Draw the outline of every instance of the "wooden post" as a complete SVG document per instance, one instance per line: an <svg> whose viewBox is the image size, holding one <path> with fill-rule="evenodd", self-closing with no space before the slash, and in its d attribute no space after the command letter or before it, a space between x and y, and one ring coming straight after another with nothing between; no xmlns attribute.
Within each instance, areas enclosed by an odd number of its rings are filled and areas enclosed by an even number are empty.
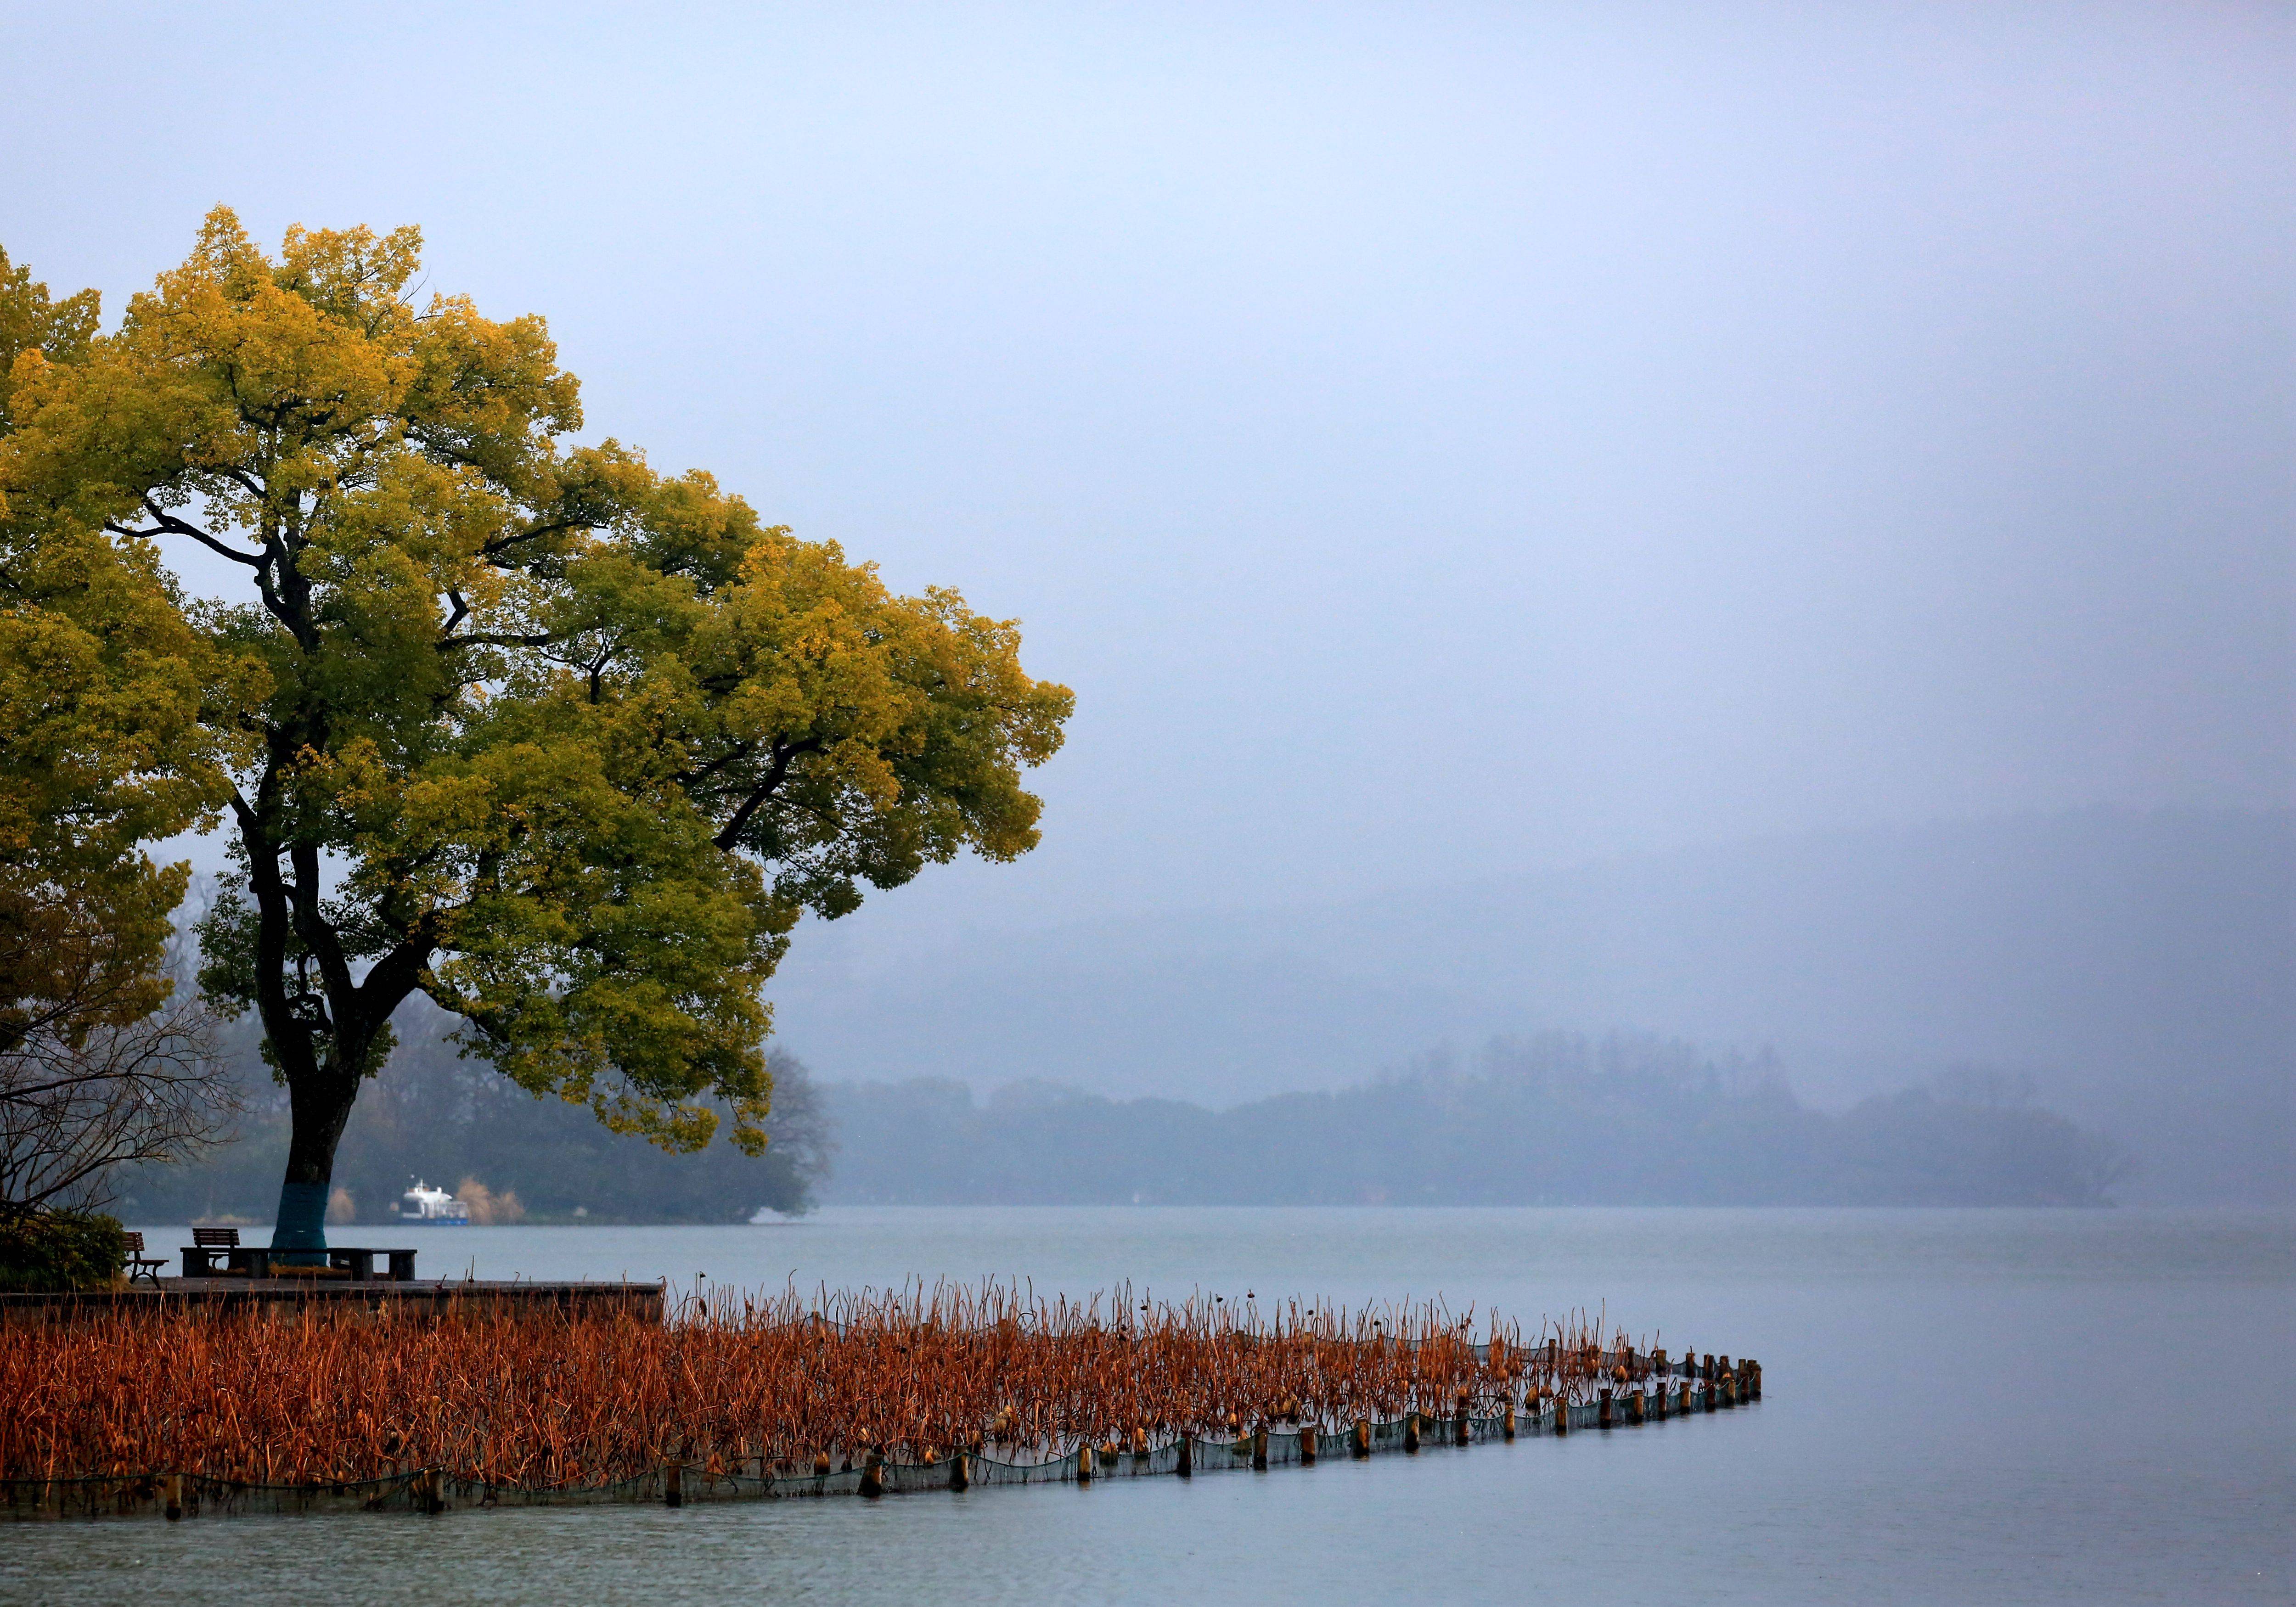
<svg viewBox="0 0 2296 1607"><path fill-rule="evenodd" d="M1088 1485L1094 1475L1094 1453L1091 1446L1087 1444L1079 1447L1077 1455L1077 1483Z"/></svg>
<svg viewBox="0 0 2296 1607"><path fill-rule="evenodd" d="M1359 1418L1356 1421L1351 1436L1351 1455L1357 1459L1368 1458L1371 1454L1371 1431L1367 1419Z"/></svg>
<svg viewBox="0 0 2296 1607"><path fill-rule="evenodd" d="M1503 1439L1511 1443L1517 1438L1517 1411L1515 1406L1511 1399L1505 1408L1503 1426Z"/></svg>
<svg viewBox="0 0 2296 1607"><path fill-rule="evenodd" d="M1185 1479L1193 1477L1193 1436L1184 1431L1179 1439L1176 1471L1177 1476Z"/></svg>
<svg viewBox="0 0 2296 1607"><path fill-rule="evenodd" d="M1406 1414L1404 1448L1406 1454L1415 1454L1420 1450L1421 1441L1419 1414L1415 1410Z"/></svg>
<svg viewBox="0 0 2296 1607"><path fill-rule="evenodd" d="M1639 1390L1632 1390L1628 1393L1626 1399L1627 1422L1629 1426L1642 1426L1645 1417L1644 1394Z"/></svg>
<svg viewBox="0 0 2296 1607"><path fill-rule="evenodd" d="M1717 1408L1717 1390L1710 1381L1702 1391L1701 1398L1701 1410L1710 1414Z"/></svg>
<svg viewBox="0 0 2296 1607"><path fill-rule="evenodd" d="M873 1447L865 1453L858 1487L858 1493L865 1497L875 1498L884 1494L882 1471L883 1458L881 1451Z"/></svg>
<svg viewBox="0 0 2296 1607"><path fill-rule="evenodd" d="M1267 1467L1267 1448L1268 1430L1264 1422L1254 1431L1252 1438L1252 1448L1251 1465L1255 1471L1266 1471Z"/></svg>
<svg viewBox="0 0 2296 1607"><path fill-rule="evenodd" d="M952 1456L948 1487L952 1492L963 1493L969 1488L970 1480L968 1464L970 1459L968 1453L961 1449Z"/></svg>
<svg viewBox="0 0 2296 1607"><path fill-rule="evenodd" d="M674 1508L683 1505L682 1478L682 1464L673 1459L664 1463L665 1505Z"/></svg>
<svg viewBox="0 0 2296 1607"><path fill-rule="evenodd" d="M1302 1465L1314 1465L1317 1458L1317 1429L1314 1423L1303 1424L1300 1431L1300 1461Z"/></svg>
<svg viewBox="0 0 2296 1607"><path fill-rule="evenodd" d="M168 1521L179 1521L184 1514L183 1494L183 1476L179 1473L169 1473L161 1480L165 1516Z"/></svg>
<svg viewBox="0 0 2296 1607"><path fill-rule="evenodd" d="M1558 1394L1554 1398L1554 1419L1553 1432L1559 1437L1567 1434L1570 1429L1570 1411L1569 1405L1565 1398Z"/></svg>
<svg viewBox="0 0 2296 1607"><path fill-rule="evenodd" d="M1612 1390L1606 1387L1598 1391L1598 1428L1608 1431L1613 1425Z"/></svg>
<svg viewBox="0 0 2296 1607"><path fill-rule="evenodd" d="M1455 1445L1462 1447L1468 1447L1472 1442L1470 1404L1467 1395L1463 1390L1457 1398L1455 1409Z"/></svg>

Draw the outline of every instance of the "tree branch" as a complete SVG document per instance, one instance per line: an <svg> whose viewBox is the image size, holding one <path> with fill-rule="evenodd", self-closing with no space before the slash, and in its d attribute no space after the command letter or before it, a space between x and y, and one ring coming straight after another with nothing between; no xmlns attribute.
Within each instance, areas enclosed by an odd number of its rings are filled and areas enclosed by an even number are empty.
<svg viewBox="0 0 2296 1607"><path fill-rule="evenodd" d="M483 544L479 551L480 556L492 560L513 547L550 535L590 528L592 521L568 519L545 522Z"/></svg>
<svg viewBox="0 0 2296 1607"><path fill-rule="evenodd" d="M746 759L756 752L756 746L753 742L737 745L726 753L699 767L679 773L674 778L681 786L690 786Z"/></svg>
<svg viewBox="0 0 2296 1607"><path fill-rule="evenodd" d="M433 644L439 651L443 652L470 646L545 646L564 639L565 633L546 632L536 634L481 633L463 636L444 636Z"/></svg>
<svg viewBox="0 0 2296 1607"><path fill-rule="evenodd" d="M203 530L153 505L147 499L144 504L145 512L157 522L158 529L135 529L112 521L106 521L103 528L109 532L136 539L149 539L160 533L177 534L188 537L228 560L259 570L267 560L236 550L224 544Z"/></svg>
<svg viewBox="0 0 2296 1607"><path fill-rule="evenodd" d="M712 840L721 851L731 852L737 847L742 832L757 809L762 807L786 779L796 758L802 754L818 750L822 744L818 738L809 738L796 743L776 746L775 761L764 782L751 792L738 808L726 826Z"/></svg>

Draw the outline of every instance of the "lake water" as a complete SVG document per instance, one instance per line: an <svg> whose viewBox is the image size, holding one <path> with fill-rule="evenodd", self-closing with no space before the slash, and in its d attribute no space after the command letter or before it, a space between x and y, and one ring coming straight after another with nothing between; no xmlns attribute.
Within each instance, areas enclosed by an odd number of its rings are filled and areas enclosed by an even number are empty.
<svg viewBox="0 0 2296 1607"><path fill-rule="evenodd" d="M1085 1292L1126 1280L1155 1291L1319 1295L1351 1301L1433 1294L1526 1319L1597 1306L1652 1342L1762 1359L1767 1398L1750 1408L1636 1430L1276 1472L857 1500L455 1513L432 1521L404 1515L0 1526L0 1600L29 1602L840 1601L1455 1600L1687 1603L2290 1603L2296 1594L2296 1396L2276 1368L2296 1338L2296 1219L2289 1213L1751 1210L845 1209L792 1224L742 1227L390 1229L388 1240L420 1244L423 1275L657 1277L748 1286L895 1284L912 1275L1025 1275L1042 1291ZM155 1247L184 1243L181 1228L151 1227Z"/></svg>

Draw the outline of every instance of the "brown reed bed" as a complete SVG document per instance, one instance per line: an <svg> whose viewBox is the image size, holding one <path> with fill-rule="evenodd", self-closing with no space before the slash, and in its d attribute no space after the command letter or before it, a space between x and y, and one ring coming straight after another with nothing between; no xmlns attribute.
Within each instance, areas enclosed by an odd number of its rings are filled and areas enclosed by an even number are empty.
<svg viewBox="0 0 2296 1607"><path fill-rule="evenodd" d="M49 1481L174 1473L266 1486L340 1486L437 1468L464 1482L535 1491L596 1488L679 1464L712 1475L791 1476L847 1469L865 1457L931 1465L961 1451L1011 1462L1055 1459L1083 1445L1139 1451L1185 1436L1232 1436L1262 1427L1487 1414L1548 1398L1575 1403L1652 1376L1650 1352L1577 1315L1526 1337L1512 1324L1455 1317L1439 1302L1355 1311L1290 1303L1270 1312L1219 1300L1142 1300L1125 1290L1079 1303L994 1283L761 1299L728 1291L681 1302L668 1322L483 1308L439 1319L313 1308L274 1317L182 1307L12 1328L0 1346L0 1480Z"/></svg>

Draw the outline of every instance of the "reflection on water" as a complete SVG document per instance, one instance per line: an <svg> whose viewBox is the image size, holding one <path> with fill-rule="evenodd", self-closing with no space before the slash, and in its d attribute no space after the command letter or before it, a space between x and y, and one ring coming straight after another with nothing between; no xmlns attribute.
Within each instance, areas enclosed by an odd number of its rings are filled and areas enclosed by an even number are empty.
<svg viewBox="0 0 2296 1607"><path fill-rule="evenodd" d="M307 1602L321 1578L327 1595L537 1603L644 1595L681 1600L1148 1600L1185 1591L1268 1600L1410 1601L1427 1595L1683 1602L2288 1601L2292 1587L2287 1522L2296 1505L2288 1391L2208 1385L2207 1360L2284 1354L2295 1333L2296 1217L2258 1213L849 1209L792 1224L714 1228L409 1228L424 1275L668 1277L681 1283L881 1285L915 1277L1023 1276L1046 1293L1110 1287L1317 1295L1347 1300L1429 1296L1526 1318L1598 1306L1649 1342L1762 1357L1767 1399L1730 1415L1434 1456L1174 1480L849 1501L219 1522L21 1526L0 1531L0 1600Z"/></svg>

